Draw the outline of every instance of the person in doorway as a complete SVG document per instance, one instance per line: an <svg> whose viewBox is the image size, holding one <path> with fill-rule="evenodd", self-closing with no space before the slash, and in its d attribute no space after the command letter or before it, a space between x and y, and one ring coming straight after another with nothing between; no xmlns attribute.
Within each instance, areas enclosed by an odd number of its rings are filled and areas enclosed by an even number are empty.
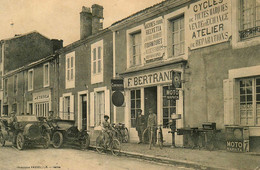
<svg viewBox="0 0 260 170"><path fill-rule="evenodd" d="M105 147L107 147L109 143L110 139L112 136L112 127L109 121L108 122L109 116L107 115L104 116L104 121L102 123L104 137L104 141Z"/></svg>
<svg viewBox="0 0 260 170"><path fill-rule="evenodd" d="M136 123L136 129L138 133L139 141L138 145L139 144L144 142L143 141L142 137L145 126L144 125L145 120L144 119L144 115L142 115L142 111L140 108L137 112Z"/></svg>
<svg viewBox="0 0 260 170"><path fill-rule="evenodd" d="M156 131L157 123L157 119L156 115L150 107L149 111L149 115L147 121L147 127L149 130L149 139L152 140L153 145L155 145L156 141ZM151 137L152 134L152 139ZM151 145L150 148L151 150Z"/></svg>
<svg viewBox="0 0 260 170"><path fill-rule="evenodd" d="M49 121L54 119L54 112L53 111L49 111L49 116L48 114L47 120Z"/></svg>
<svg viewBox="0 0 260 170"><path fill-rule="evenodd" d="M8 123L11 130L14 130L15 126L15 124L17 121L16 113L13 111L12 110L10 118Z"/></svg>

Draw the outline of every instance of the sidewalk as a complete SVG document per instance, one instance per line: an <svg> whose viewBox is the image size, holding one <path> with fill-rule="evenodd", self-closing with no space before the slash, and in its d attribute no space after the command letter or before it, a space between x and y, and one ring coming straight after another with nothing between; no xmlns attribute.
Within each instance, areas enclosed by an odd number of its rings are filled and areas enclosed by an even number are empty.
<svg viewBox="0 0 260 170"><path fill-rule="evenodd" d="M196 169L244 169L248 170L251 169L253 170L259 168L260 170L260 158L259 154L249 153L234 153L223 150L209 151L205 150L182 148L172 148L169 146L165 146L162 150L157 145L150 150L148 144L124 143L120 146L122 146L122 153L126 155L143 159L152 160L167 163L178 164L183 166L190 167ZM92 146L95 146L93 142Z"/></svg>

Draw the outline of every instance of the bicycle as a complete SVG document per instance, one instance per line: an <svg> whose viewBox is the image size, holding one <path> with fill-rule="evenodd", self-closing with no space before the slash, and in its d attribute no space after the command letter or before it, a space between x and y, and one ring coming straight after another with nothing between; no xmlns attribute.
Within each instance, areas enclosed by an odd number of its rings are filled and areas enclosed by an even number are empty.
<svg viewBox="0 0 260 170"><path fill-rule="evenodd" d="M127 143L129 139L129 135L128 130L125 126L125 124L121 123L117 123L119 124L114 124L112 125L116 131L116 136L121 143Z"/></svg>
<svg viewBox="0 0 260 170"><path fill-rule="evenodd" d="M120 154L121 150L121 145L118 139L115 138L114 132L113 131L112 136L109 136L109 140L108 147L111 151L112 154L116 156L118 156ZM96 139L96 149L98 153L102 153L105 150L107 150L107 147L105 143L104 132L102 131Z"/></svg>
<svg viewBox="0 0 260 170"><path fill-rule="evenodd" d="M144 138L147 132L148 133L148 132L151 134L148 134L149 141L149 149L151 149L151 146L153 142L153 136L155 133L154 131L156 131L156 134L154 142L155 141L159 140L158 141L158 143L161 150L163 147L163 141L164 143L162 129L162 125L157 125L159 126L154 127L153 126L154 130L151 130L150 127L148 127L143 131L142 138L143 143L145 142L144 139Z"/></svg>

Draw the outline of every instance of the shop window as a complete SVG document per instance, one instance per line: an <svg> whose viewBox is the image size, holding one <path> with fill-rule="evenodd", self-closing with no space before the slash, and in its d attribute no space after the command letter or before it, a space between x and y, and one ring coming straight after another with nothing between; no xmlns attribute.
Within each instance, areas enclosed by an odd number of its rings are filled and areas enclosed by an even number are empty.
<svg viewBox="0 0 260 170"><path fill-rule="evenodd" d="M34 74L33 70L29 70L28 73L28 91L34 90L33 89L33 84L34 78Z"/></svg>
<svg viewBox="0 0 260 170"><path fill-rule="evenodd" d="M260 125L260 77L256 77L258 78L253 78L243 79L239 80L240 98L240 103L239 101L240 107L239 106L240 115L240 124L243 125L252 126L256 124L256 125Z"/></svg>
<svg viewBox="0 0 260 170"><path fill-rule="evenodd" d="M66 88L74 88L75 86L75 52L73 52L66 55L66 70L65 75L66 73L65 77L66 75Z"/></svg>
<svg viewBox="0 0 260 170"><path fill-rule="evenodd" d="M241 23L240 21L241 28L239 34L240 32L240 38L243 39L249 38L260 35L260 1L258 0L241 0L240 6L241 10Z"/></svg>
<svg viewBox="0 0 260 170"><path fill-rule="evenodd" d="M101 126L102 121L104 116L105 110L105 95L104 91L99 91L95 93L95 100L94 98L95 104L95 126Z"/></svg>
<svg viewBox="0 0 260 170"><path fill-rule="evenodd" d="M49 102L45 102L43 103L35 103L35 105L36 111L35 109L36 116L42 117L46 117L48 116L49 108ZM32 108L32 106L33 105L29 104L29 113L32 114L31 112Z"/></svg>
<svg viewBox="0 0 260 170"><path fill-rule="evenodd" d="M166 97L166 93L167 89L169 89L172 87L168 86L164 86L163 89L163 128L169 128L169 121L171 120L171 116L172 114L176 114L176 100L168 100Z"/></svg>
<svg viewBox="0 0 260 170"><path fill-rule="evenodd" d="M18 89L18 76L16 75L14 75L14 80L13 84L14 94L16 94Z"/></svg>
<svg viewBox="0 0 260 170"><path fill-rule="evenodd" d="M91 45L91 77L91 83L93 84L103 82L103 40L101 40Z"/></svg>
<svg viewBox="0 0 260 170"><path fill-rule="evenodd" d="M139 90L131 90L131 127L136 127L136 118L137 112L140 108L141 110L141 91Z"/></svg>
<svg viewBox="0 0 260 170"><path fill-rule="evenodd" d="M130 56L130 67L141 65L141 44L142 46L141 39L141 32L136 32L138 33L134 33L130 35L131 39Z"/></svg>
<svg viewBox="0 0 260 170"><path fill-rule="evenodd" d="M43 73L44 71L44 78L43 76L44 81L43 79L44 84L44 88L45 87L49 86L49 63L46 64L45 63L43 67L44 69Z"/></svg>
<svg viewBox="0 0 260 170"><path fill-rule="evenodd" d="M183 16L176 19L170 21L171 25L170 24L171 31L170 29L171 44L169 57L176 57L184 54L185 43L184 26L184 16Z"/></svg>

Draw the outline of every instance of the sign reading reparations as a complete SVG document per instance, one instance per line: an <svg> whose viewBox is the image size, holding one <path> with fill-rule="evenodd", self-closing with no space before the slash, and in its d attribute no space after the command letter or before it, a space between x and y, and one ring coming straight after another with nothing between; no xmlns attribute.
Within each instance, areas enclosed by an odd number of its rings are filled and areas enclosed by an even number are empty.
<svg viewBox="0 0 260 170"><path fill-rule="evenodd" d="M145 59L146 63L162 59L163 55L163 19L164 18L160 17L153 20L146 22L144 27L145 27L144 41Z"/></svg>
<svg viewBox="0 0 260 170"><path fill-rule="evenodd" d="M197 2L192 4L191 3L188 13L189 18L188 19L188 31L187 30L188 36L188 40L190 49L194 49L211 45L227 41L231 35L231 10L230 0L201 0Z"/></svg>

